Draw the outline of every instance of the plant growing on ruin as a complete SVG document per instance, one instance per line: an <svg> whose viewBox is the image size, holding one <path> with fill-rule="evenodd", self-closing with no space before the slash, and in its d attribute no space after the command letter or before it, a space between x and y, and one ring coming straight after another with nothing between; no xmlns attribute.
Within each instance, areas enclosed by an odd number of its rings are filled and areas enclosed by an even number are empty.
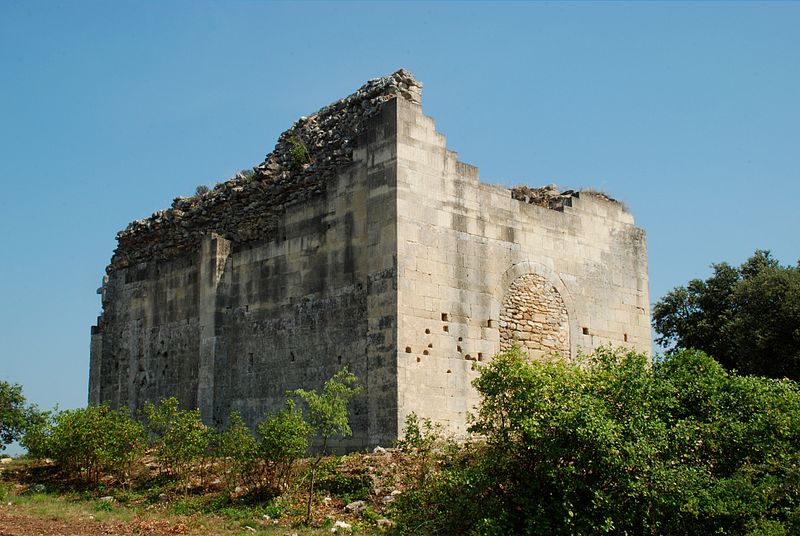
<svg viewBox="0 0 800 536"><path fill-rule="evenodd" d="M330 440L336 436L347 437L353 435L349 422L349 412L348 407L351 399L363 389L357 385L357 377L344 367L325 383L321 393L302 389L292 391L293 395L303 400L307 408L306 418L312 432L321 442L319 454L310 467L310 477L306 516L307 524L311 519L311 510L316 470L326 451Z"/></svg>
<svg viewBox="0 0 800 536"><path fill-rule="evenodd" d="M395 445L416 460L416 480L422 486L434 470L436 450L443 449L454 445L453 440L446 437L442 426L428 418L420 418L413 412L406 416L403 431L403 439L397 441Z"/></svg>
<svg viewBox="0 0 800 536"><path fill-rule="evenodd" d="M310 163L310 155L306 146L298 136L292 136L287 140L290 146L289 150L289 154L294 168L300 168L305 164Z"/></svg>

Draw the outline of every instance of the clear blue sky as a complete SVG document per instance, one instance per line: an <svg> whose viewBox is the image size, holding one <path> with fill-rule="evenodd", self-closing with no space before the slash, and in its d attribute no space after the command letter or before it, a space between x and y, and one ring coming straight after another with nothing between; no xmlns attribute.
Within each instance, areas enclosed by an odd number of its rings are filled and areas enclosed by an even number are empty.
<svg viewBox="0 0 800 536"><path fill-rule="evenodd" d="M175 195L192 194L197 184L211 185L261 161L295 119L352 92L365 81L406 66L424 83L424 108L462 160L479 166L484 181L509 185L555 183L564 188L595 187L625 201L648 234L651 301L693 277L707 277L712 261L741 262L757 248L770 249L786 265L800 258L800 36L800 3L423 3L111 2L46 2L0 1L0 222L3 237L0 270L0 379L23 384L28 399L43 406L78 407L86 402L90 331L101 306L96 291L115 245L115 233L131 221L168 206Z"/></svg>

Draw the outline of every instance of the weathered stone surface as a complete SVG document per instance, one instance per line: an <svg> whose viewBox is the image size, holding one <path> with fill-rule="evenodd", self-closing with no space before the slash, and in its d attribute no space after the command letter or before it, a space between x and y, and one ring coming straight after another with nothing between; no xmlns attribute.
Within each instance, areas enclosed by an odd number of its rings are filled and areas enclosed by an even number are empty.
<svg viewBox="0 0 800 536"><path fill-rule="evenodd" d="M121 233L102 288L103 313L92 330L89 400L139 408L146 401L175 395L188 407L199 407L206 422L221 426L234 409L253 426L265 412L281 408L287 389L317 388L345 364L360 378L366 389L353 406L353 437L335 446L341 450L387 445L397 438L408 412L431 418L455 434L466 434L466 416L478 401L471 383L480 364L517 339L534 359L557 353L567 358L607 342L649 351L650 339L645 236L622 205L601 193L558 191L554 187L509 189L480 183L477 168L460 162L420 106L420 84L405 70L387 77L370 81L354 94L300 120L284 134L262 164L194 198L176 198L171 208L131 224Z"/></svg>
<svg viewBox="0 0 800 536"><path fill-rule="evenodd" d="M303 117L281 135L272 153L251 171L219 184L206 194L189 197L176 197L169 209L158 211L148 218L135 221L116 235L119 245L108 268L108 272L140 262L169 259L179 255L197 251L203 235L213 232L238 243L275 239L286 204L303 201L324 191L342 167L350 164L358 137L365 133L366 122L380 111L384 103L398 96L419 104L421 100L421 86L408 71L400 70L390 76L371 80L353 94L330 105L307 117Z"/></svg>

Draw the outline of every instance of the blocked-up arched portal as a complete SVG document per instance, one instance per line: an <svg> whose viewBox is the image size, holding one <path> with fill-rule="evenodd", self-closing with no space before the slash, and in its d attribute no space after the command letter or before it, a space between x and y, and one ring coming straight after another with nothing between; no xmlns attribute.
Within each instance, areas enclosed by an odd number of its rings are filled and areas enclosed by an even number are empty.
<svg viewBox="0 0 800 536"><path fill-rule="evenodd" d="M513 281L507 291L503 300L499 326L501 350L506 350L516 342L533 358L539 358L556 353L565 358L570 359L570 338L568 313L563 299L555 287L545 278L536 274L526 274Z"/></svg>

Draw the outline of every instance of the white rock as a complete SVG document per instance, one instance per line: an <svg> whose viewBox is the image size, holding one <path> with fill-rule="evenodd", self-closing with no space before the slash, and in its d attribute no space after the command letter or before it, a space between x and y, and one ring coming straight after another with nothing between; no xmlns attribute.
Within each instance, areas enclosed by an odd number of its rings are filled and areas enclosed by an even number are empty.
<svg viewBox="0 0 800 536"><path fill-rule="evenodd" d="M352 525L348 523L338 520L337 520L331 530L332 533L336 533L340 529L346 530L349 531L352 529Z"/></svg>
<svg viewBox="0 0 800 536"><path fill-rule="evenodd" d="M345 508L348 512L359 513L366 508L366 503L362 500L357 500L359 501L354 501L346 505Z"/></svg>

